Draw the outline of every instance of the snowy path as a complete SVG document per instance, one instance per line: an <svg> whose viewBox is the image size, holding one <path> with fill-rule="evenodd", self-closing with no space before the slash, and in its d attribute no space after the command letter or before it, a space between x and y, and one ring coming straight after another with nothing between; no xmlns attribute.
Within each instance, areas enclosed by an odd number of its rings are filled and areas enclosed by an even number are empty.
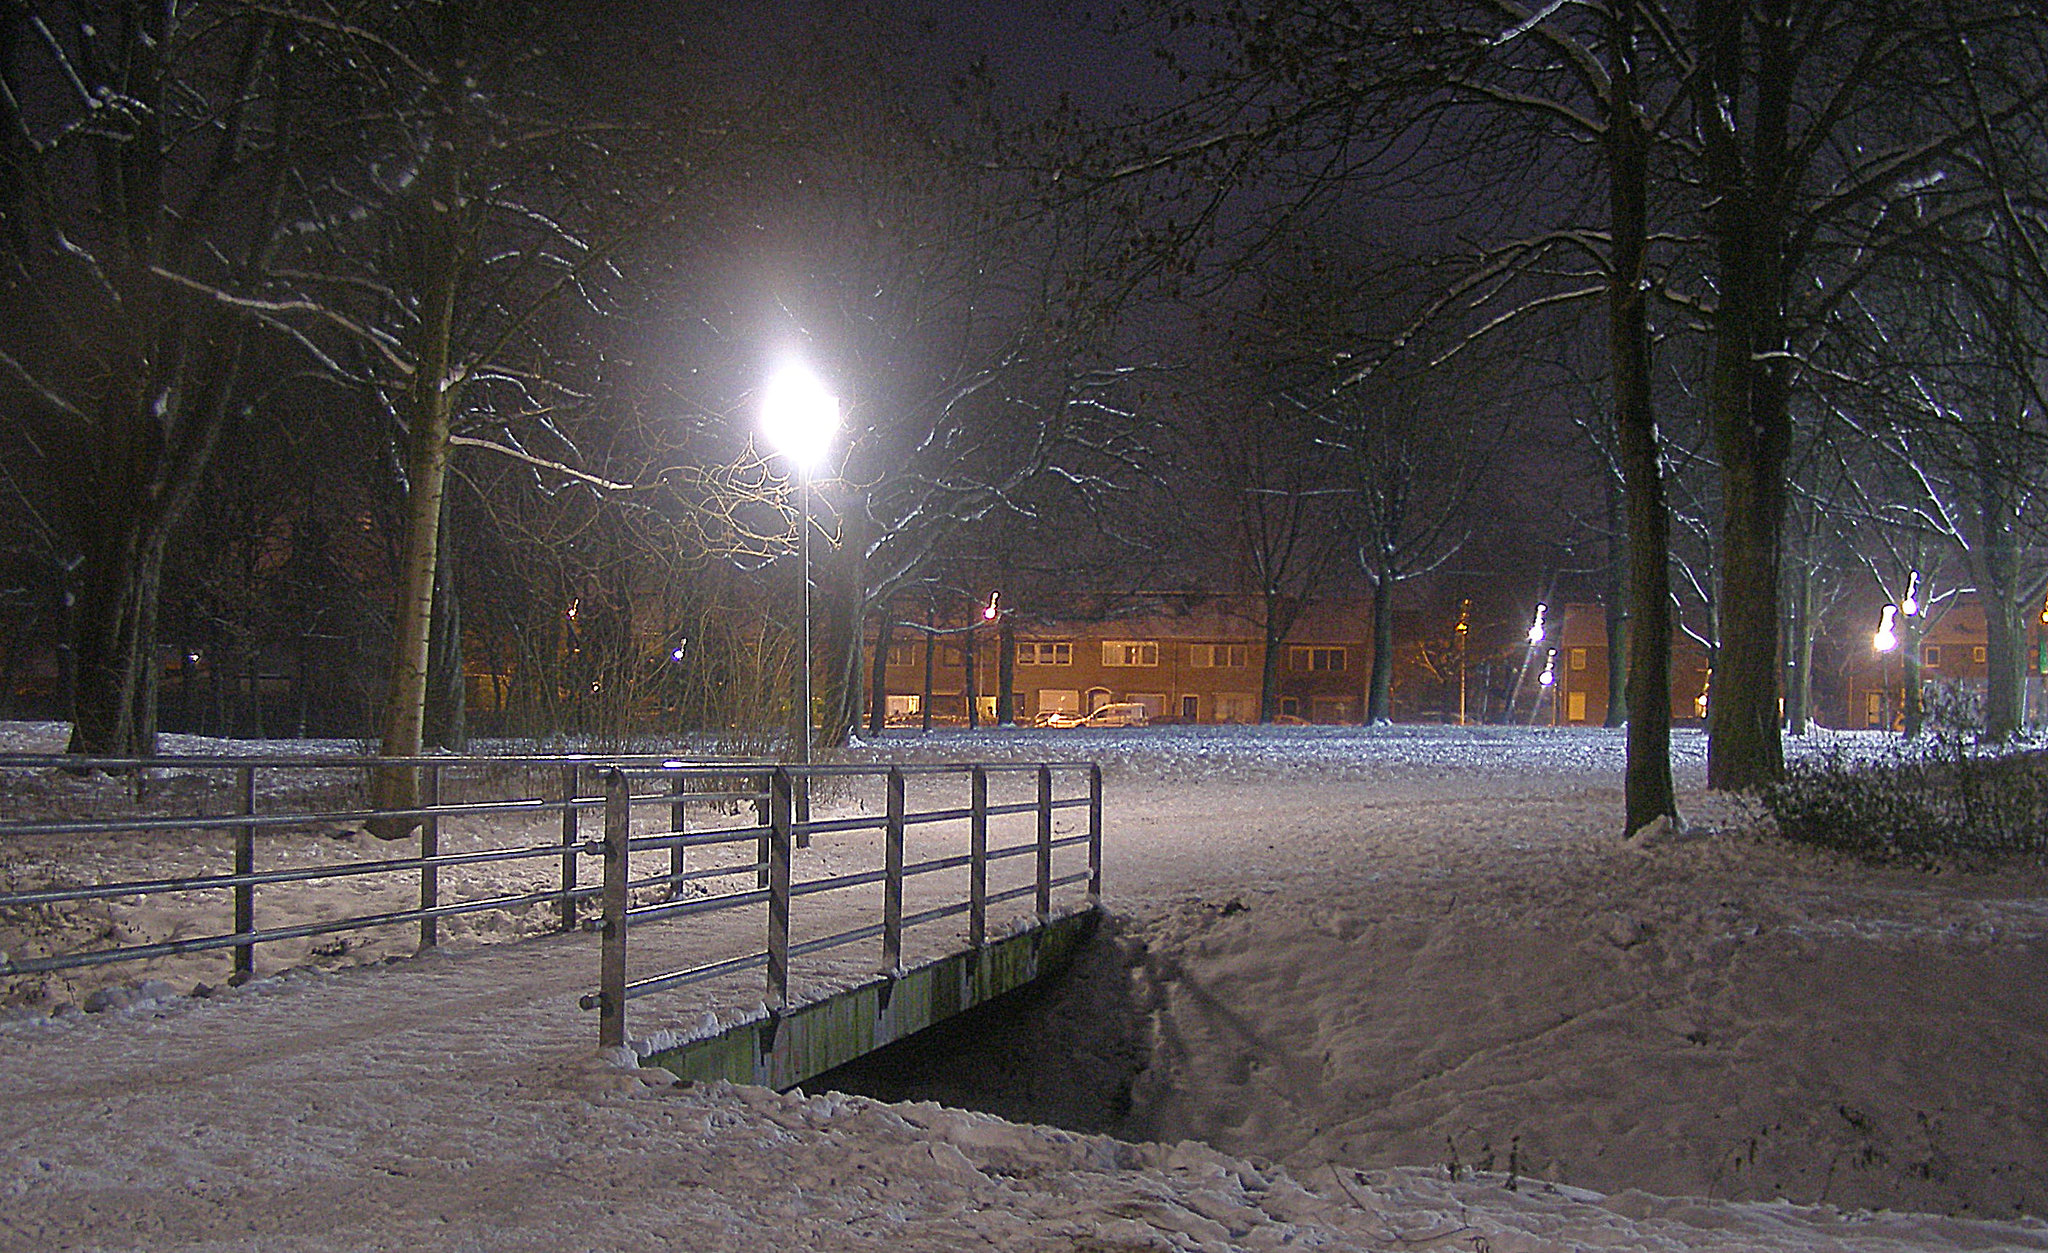
<svg viewBox="0 0 2048 1253"><path fill-rule="evenodd" d="M1551 737L1529 752L1494 742L1454 753L1330 743L1334 764L1288 767L1203 744L1146 758L1126 739L1110 780L1109 889L1136 966L1122 994L1143 1003L1156 1036L1133 1118L1169 1141L1198 1132L1232 1153L1282 1160L1262 1167L1199 1145L1131 1145L943 1109L738 1088L652 1086L595 1058L591 1019L573 1006L595 968L592 936L551 937L330 974L294 973L211 1000L0 1026L0 1248L288 1249L1264 1249L2048 1249L2048 1226L2030 1218L1992 1222L1653 1196L1660 1191L1755 1195L1724 1170L1718 1185L1689 1185L1758 1125L1788 1128L1751 1162L1804 1161L1841 1091L1863 1082L1874 1098L1854 1108L1897 1175L1914 1166L1988 1191L2013 1184L2037 1213L2048 1181L2048 951L2039 877L1873 873L1727 834L1640 852L1616 848L1609 744ZM1945 1086L1938 1158L1906 1151L1914 1101ZM1520 1191L1505 1190L1503 1135L1521 1134ZM1448 1125L1467 1171L1453 1184L1442 1166ZM1737 1135L1711 1127L1714 1102L1741 1114ZM1550 1174L1611 1190L1606 1197L1526 1177ZM720 1013L747 1012L750 983L726 993ZM669 1010L685 1027L703 1005Z"/></svg>

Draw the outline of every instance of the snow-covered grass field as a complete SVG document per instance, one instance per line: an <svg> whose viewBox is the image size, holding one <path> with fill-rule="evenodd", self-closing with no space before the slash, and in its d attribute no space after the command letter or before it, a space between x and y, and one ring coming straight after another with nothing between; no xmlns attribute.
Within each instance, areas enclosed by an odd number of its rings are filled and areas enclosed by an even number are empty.
<svg viewBox="0 0 2048 1253"><path fill-rule="evenodd" d="M1024 1089L1095 1067L1130 1072L1113 1136L1077 1134L924 1104L654 1083L596 1059L588 1019L572 1007L591 964L589 936L543 937L342 972L288 974L209 1000L0 1022L0 1247L253 1248L1394 1249L2048 1248L2048 878L2036 867L1977 874L1875 868L1776 842L1742 801L1699 792L1704 741L1682 732L1674 751L1690 831L1626 845L1620 838L1621 736L1604 730L1165 728L1144 732L998 732L890 738L854 751L876 759L1096 757L1107 767L1107 899L1119 922L1060 1002L1102 1024L1048 1034L1037 1056L1008 1058ZM1831 742L1879 752L1883 737L1838 736Z"/></svg>

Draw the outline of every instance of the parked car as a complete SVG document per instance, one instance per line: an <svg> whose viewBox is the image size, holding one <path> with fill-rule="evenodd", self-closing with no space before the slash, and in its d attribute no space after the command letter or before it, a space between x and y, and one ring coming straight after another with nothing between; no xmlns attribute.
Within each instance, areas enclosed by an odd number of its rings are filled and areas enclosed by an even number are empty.
<svg viewBox="0 0 2048 1253"><path fill-rule="evenodd" d="M1146 708L1142 703L1112 703L1100 706L1084 718L1080 725L1091 727L1142 727L1148 725L1149 719Z"/></svg>
<svg viewBox="0 0 2048 1253"><path fill-rule="evenodd" d="M1060 728L1069 728L1078 727L1084 724L1084 717L1076 711L1053 710L1040 713L1032 720L1035 727Z"/></svg>

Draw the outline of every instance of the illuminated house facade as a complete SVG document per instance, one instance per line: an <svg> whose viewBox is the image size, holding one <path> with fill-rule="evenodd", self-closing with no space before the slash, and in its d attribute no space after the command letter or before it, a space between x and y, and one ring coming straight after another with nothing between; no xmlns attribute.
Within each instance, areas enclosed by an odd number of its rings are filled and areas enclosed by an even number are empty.
<svg viewBox="0 0 2048 1253"><path fill-rule="evenodd" d="M1140 703L1154 721L1209 724L1258 722L1264 648L1253 616L1213 602L1186 612L1124 617L1103 621L1012 623L1014 719L1026 723L1053 711L1084 714L1111 703ZM1277 669L1278 713L1285 718L1329 724L1361 721L1368 664L1365 606L1337 601L1307 608L1291 630ZM928 703L934 722L957 724L965 720L970 679L967 653L973 649L972 683L979 720L995 721L1003 634L991 624L974 631L934 635L898 632L892 640L886 666L887 715L891 723L922 721Z"/></svg>
<svg viewBox="0 0 2048 1253"><path fill-rule="evenodd" d="M1919 679L1924 709L1958 698L1969 704L1981 698L1989 676L1986 619L1983 607L1975 597L1965 595L1932 619L1915 647L1920 668ZM1879 652L1868 632L1852 636L1843 652L1844 728L1896 728L1902 725L1906 674L1903 640L1891 651ZM2038 620L2030 624L2021 662L2027 679L2022 716L2033 725L2048 719L2048 693L2044 693L2042 627ZM1877 615L1866 612L1859 620L1875 622Z"/></svg>
<svg viewBox="0 0 2048 1253"><path fill-rule="evenodd" d="M1540 672L1547 665L1553 679L1531 721L1561 725L1603 725L1609 709L1609 649L1604 608L1597 604L1566 604L1557 616L1555 636L1544 644L1532 664ZM1699 722L1705 717L1710 665L1706 649L1690 637L1674 633L1669 693L1671 717L1674 723Z"/></svg>

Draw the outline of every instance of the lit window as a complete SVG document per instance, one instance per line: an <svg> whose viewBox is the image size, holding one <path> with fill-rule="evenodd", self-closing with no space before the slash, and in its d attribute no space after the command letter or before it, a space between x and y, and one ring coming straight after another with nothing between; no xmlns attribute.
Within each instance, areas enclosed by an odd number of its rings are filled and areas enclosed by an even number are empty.
<svg viewBox="0 0 2048 1253"><path fill-rule="evenodd" d="M1573 671L1585 671L1588 667L1588 649L1581 647L1570 649L1569 658L1569 669Z"/></svg>
<svg viewBox="0 0 2048 1253"><path fill-rule="evenodd" d="M1025 665L1070 665L1072 660L1071 642L1033 641L1019 641L1017 661Z"/></svg>
<svg viewBox="0 0 2048 1253"><path fill-rule="evenodd" d="M1291 668L1298 672L1341 672L1347 670L1345 648L1294 647L1290 650Z"/></svg>
<svg viewBox="0 0 2048 1253"><path fill-rule="evenodd" d="M1925 645L1923 649L1923 665L1932 668L1940 667L1941 662L1941 647L1937 645Z"/></svg>
<svg viewBox="0 0 2048 1253"><path fill-rule="evenodd" d="M1103 665L1107 667L1156 667L1158 663L1158 646L1156 641L1103 641L1102 646Z"/></svg>
<svg viewBox="0 0 2048 1253"><path fill-rule="evenodd" d="M1987 653L1986 646L1980 645L1972 647L1972 662L1978 664L1985 664L1987 660Z"/></svg>

